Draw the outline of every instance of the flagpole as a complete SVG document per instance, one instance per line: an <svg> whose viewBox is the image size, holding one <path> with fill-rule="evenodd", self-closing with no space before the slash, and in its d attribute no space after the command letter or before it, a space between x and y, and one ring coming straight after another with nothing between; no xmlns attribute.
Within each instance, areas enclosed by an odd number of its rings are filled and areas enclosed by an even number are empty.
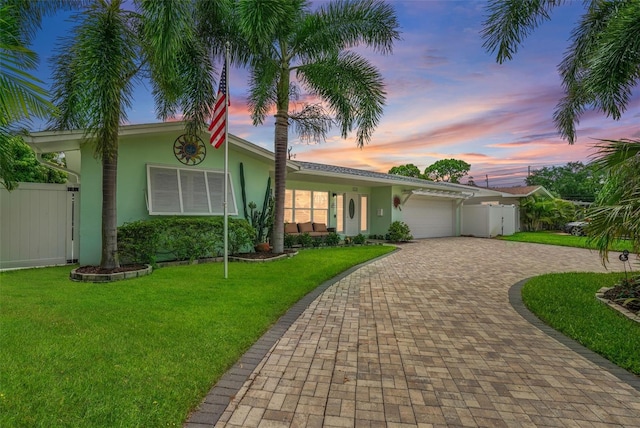
<svg viewBox="0 0 640 428"><path fill-rule="evenodd" d="M223 205L224 209L223 222L224 244L224 278L228 279L228 180L229 182L228 173L228 149L229 145L228 136L228 128L229 124L228 120L229 98L229 51L230 43L226 41L225 52L225 67L227 74L225 84L226 88L225 89L226 96L225 97L225 134L224 145L225 149L224 158L224 192Z"/></svg>

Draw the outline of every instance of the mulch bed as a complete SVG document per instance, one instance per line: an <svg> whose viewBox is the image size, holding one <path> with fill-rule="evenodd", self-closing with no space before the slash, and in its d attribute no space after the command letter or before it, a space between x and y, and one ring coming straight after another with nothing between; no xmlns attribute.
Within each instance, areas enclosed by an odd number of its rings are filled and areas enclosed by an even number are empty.
<svg viewBox="0 0 640 428"><path fill-rule="evenodd" d="M99 266L82 266L76 269L76 272L84 274L109 274L127 272L136 271L146 269L146 266L137 264L138 265L124 265L118 268L112 269L104 269Z"/></svg>
<svg viewBox="0 0 640 428"><path fill-rule="evenodd" d="M618 285L605 292L603 297L623 307L636 315L640 314L640 290L640 286L631 287L622 285ZM632 301L623 306L622 303L628 298L637 298L638 300Z"/></svg>

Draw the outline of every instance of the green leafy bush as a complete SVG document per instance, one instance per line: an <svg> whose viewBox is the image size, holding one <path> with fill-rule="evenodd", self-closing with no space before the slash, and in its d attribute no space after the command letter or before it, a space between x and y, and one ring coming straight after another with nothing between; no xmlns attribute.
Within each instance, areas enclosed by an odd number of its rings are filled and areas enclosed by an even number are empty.
<svg viewBox="0 0 640 428"><path fill-rule="evenodd" d="M288 248L292 248L293 246L297 244L298 240L296 235L286 234L284 236L284 247Z"/></svg>
<svg viewBox="0 0 640 428"><path fill-rule="evenodd" d="M126 223L118 228L117 236L118 238L118 250L121 263L126 264L155 264L159 250L163 222L162 220L146 221L141 220L136 222Z"/></svg>
<svg viewBox="0 0 640 428"><path fill-rule="evenodd" d="M310 234L306 232L298 236L298 243L303 247L311 247L313 244L313 239L310 235Z"/></svg>
<svg viewBox="0 0 640 428"><path fill-rule="evenodd" d="M400 221L394 221L390 226L388 231L387 240L394 242L406 242L414 239L410 232L409 226L405 223Z"/></svg>
<svg viewBox="0 0 640 428"><path fill-rule="evenodd" d="M335 232L330 232L325 238L324 240L327 246L335 246L339 245L341 239L339 235Z"/></svg>
<svg viewBox="0 0 640 428"><path fill-rule="evenodd" d="M223 252L224 242L223 217L169 217L148 220L144 220L128 223L118 228L118 239L119 253L122 261L128 263L148 263L153 264L160 259L193 260L201 258L216 256ZM228 224L228 243L229 253L233 254L251 246L255 238L255 230L246 220L230 218Z"/></svg>
<svg viewBox="0 0 640 428"><path fill-rule="evenodd" d="M318 248L316 247L320 247L323 244L325 240L323 236L318 236L316 237L312 237L312 246Z"/></svg>
<svg viewBox="0 0 640 428"><path fill-rule="evenodd" d="M366 237L362 234L361 233L353 237L353 243L356 244L360 245L365 244L366 240Z"/></svg>
<svg viewBox="0 0 640 428"><path fill-rule="evenodd" d="M246 220L240 219L229 219L228 230L228 247L231 254L239 253L243 248L250 247L255 240L256 231ZM225 238L221 235L223 240Z"/></svg>

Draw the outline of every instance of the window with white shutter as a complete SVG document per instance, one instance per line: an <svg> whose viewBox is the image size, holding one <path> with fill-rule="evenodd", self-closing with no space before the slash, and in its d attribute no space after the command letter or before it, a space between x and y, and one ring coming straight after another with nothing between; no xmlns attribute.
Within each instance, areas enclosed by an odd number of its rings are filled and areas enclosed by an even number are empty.
<svg viewBox="0 0 640 428"><path fill-rule="evenodd" d="M147 206L150 215L224 215L224 173L220 171L195 169L188 169L154 165L147 165ZM237 209L232 182L229 175L227 176L228 184L228 214L237 216Z"/></svg>

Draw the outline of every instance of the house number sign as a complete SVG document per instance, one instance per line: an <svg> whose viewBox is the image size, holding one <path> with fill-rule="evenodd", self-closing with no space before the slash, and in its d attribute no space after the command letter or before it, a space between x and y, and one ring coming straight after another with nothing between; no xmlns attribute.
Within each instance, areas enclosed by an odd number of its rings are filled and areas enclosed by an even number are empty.
<svg viewBox="0 0 640 428"><path fill-rule="evenodd" d="M183 134L176 139L173 146L175 156L182 164L194 166L200 163L206 158L206 147L202 140L198 136L186 134Z"/></svg>

